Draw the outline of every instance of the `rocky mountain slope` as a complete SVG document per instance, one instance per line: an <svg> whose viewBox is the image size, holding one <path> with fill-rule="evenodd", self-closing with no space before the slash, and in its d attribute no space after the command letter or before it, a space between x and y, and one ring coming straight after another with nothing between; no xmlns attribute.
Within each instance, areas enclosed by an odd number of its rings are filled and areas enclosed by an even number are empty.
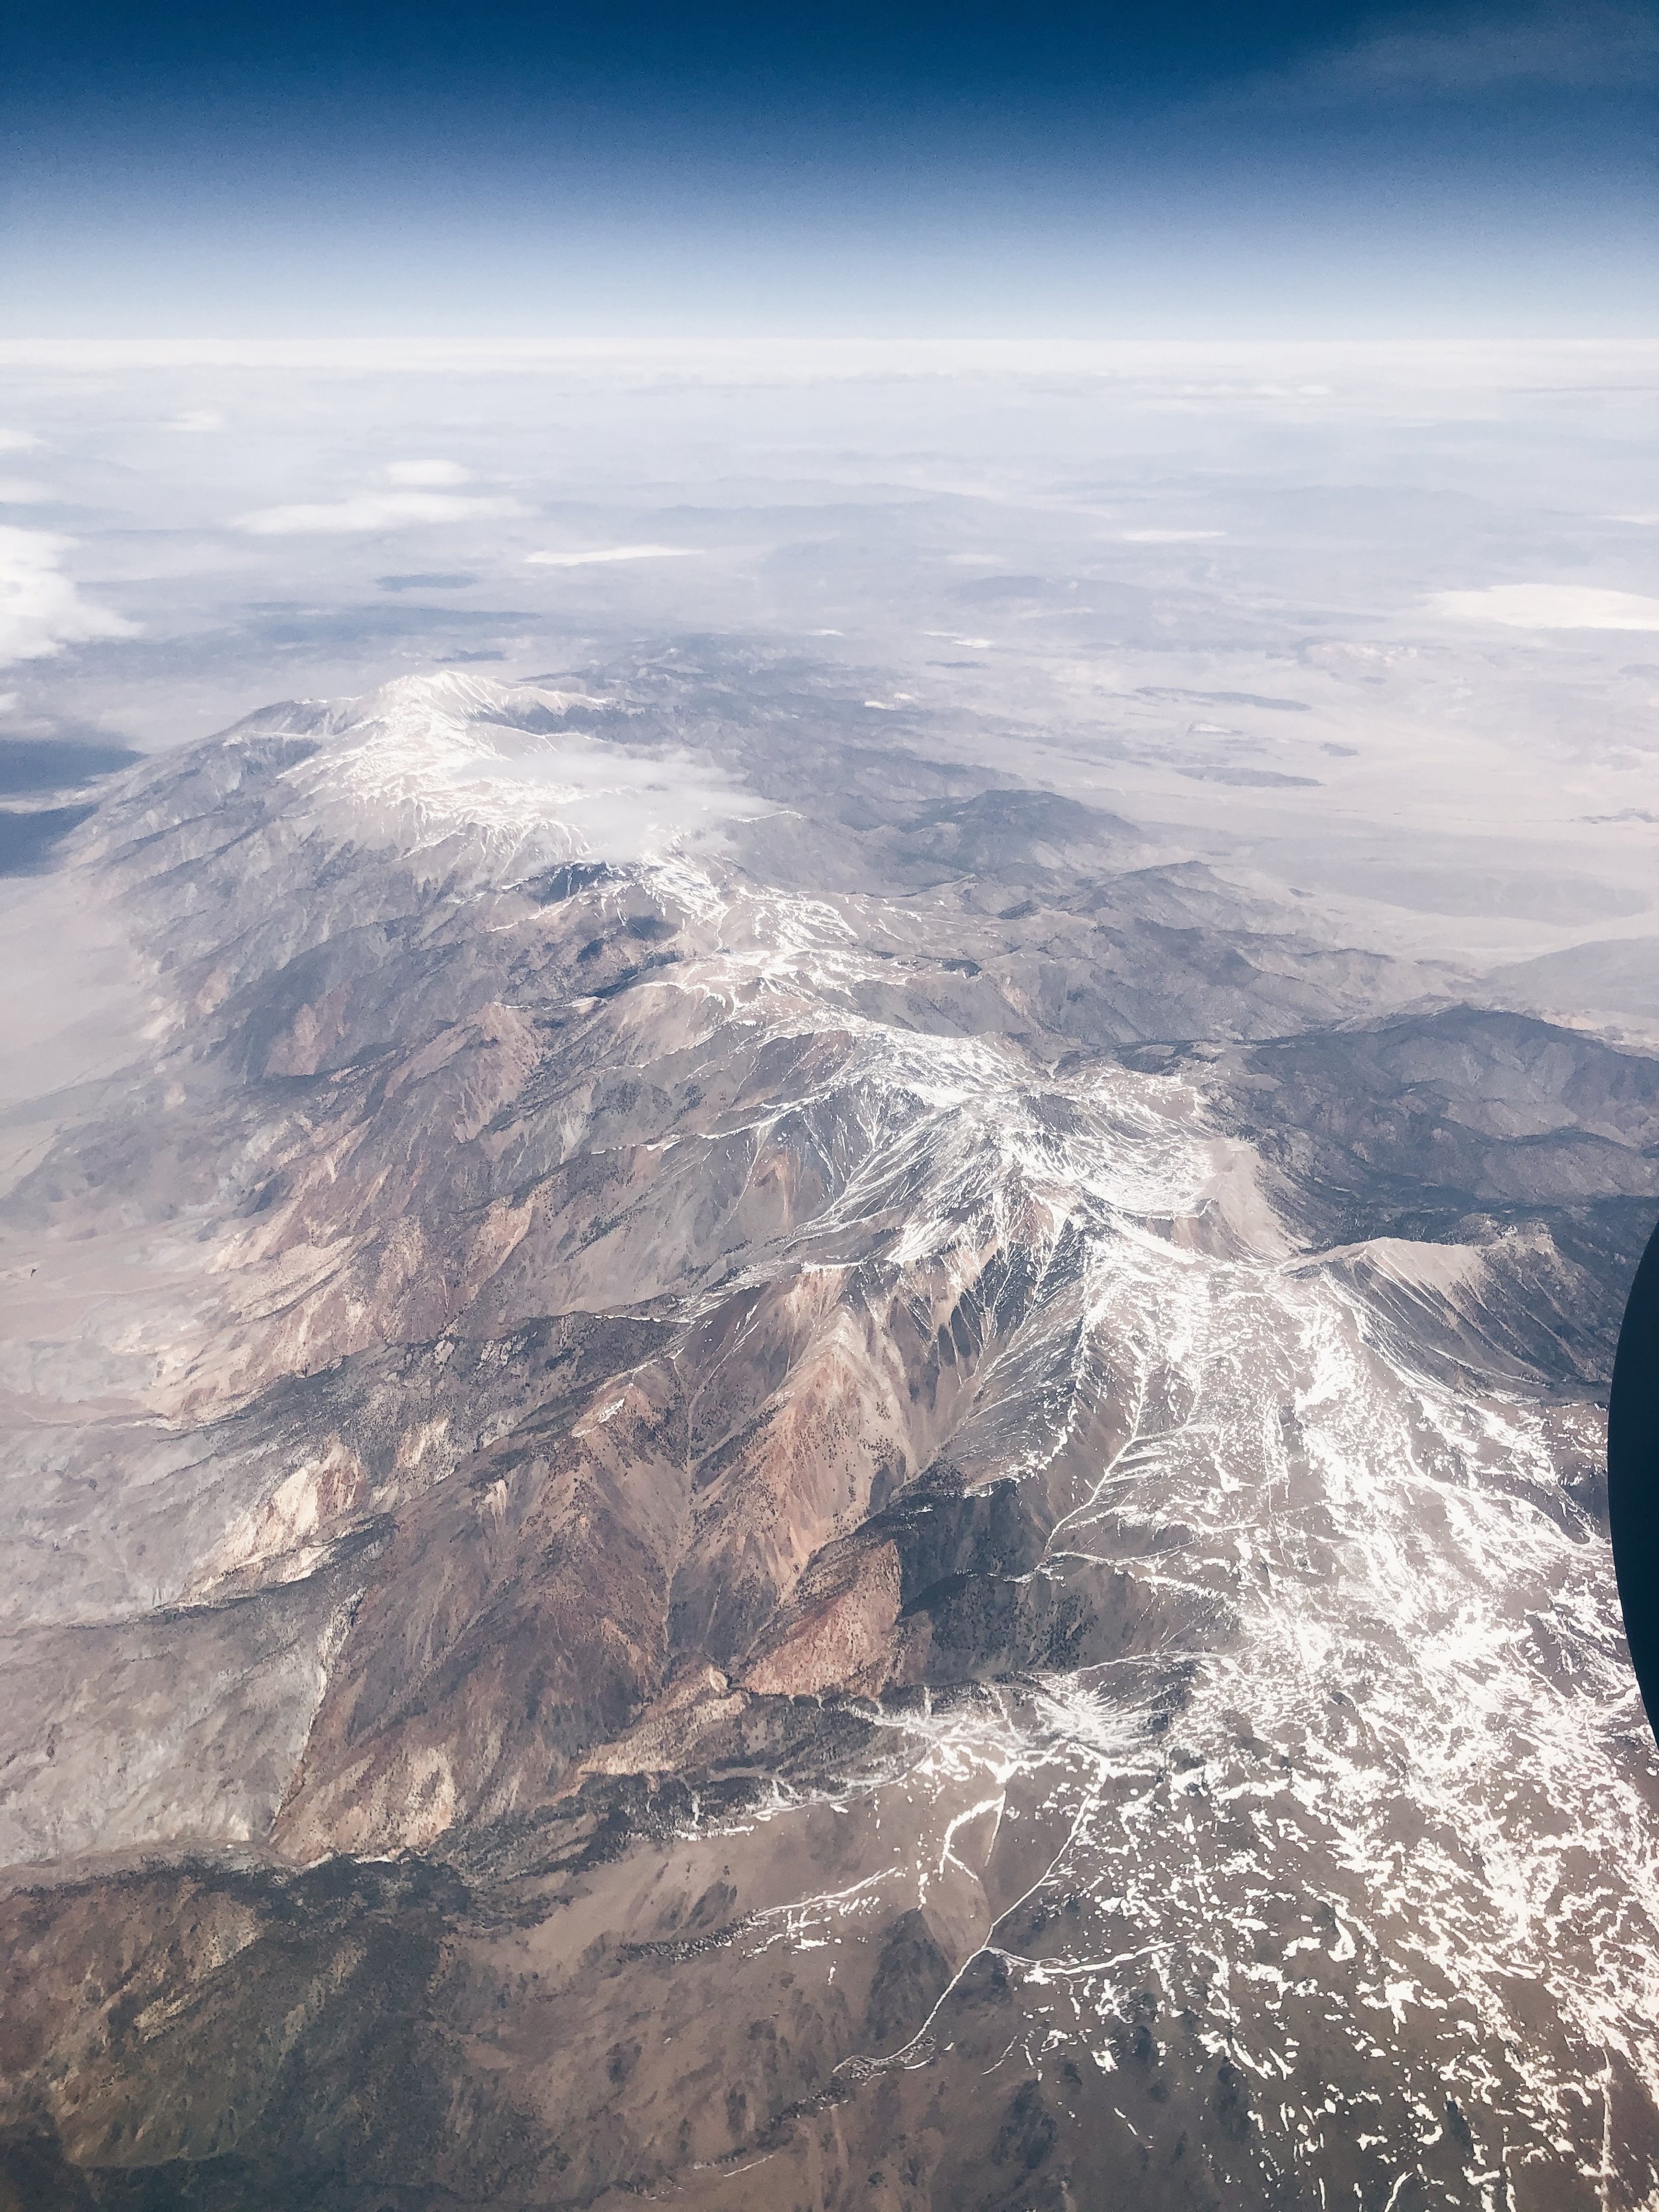
<svg viewBox="0 0 1659 2212"><path fill-rule="evenodd" d="M1527 1015L1481 1010L1456 975L1334 947L1119 816L862 735L781 664L689 673L680 660L546 687L415 678L341 707L281 707L125 777L29 897L96 910L133 963L126 1057L10 1114L16 1160L4 1206L4 1514L0 2204L130 2208L771 2207L975 2212L1044 2207L1633 2207L1659 2197L1659 1772L1624 1658L1601 1507L1599 1401L1624 1289L1659 1197L1659 1064Z"/></svg>

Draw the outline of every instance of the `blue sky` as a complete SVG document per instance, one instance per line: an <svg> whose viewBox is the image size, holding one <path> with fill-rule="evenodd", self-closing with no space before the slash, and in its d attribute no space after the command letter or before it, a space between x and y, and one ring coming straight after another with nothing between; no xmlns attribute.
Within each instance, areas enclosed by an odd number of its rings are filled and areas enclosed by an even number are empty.
<svg viewBox="0 0 1659 2212"><path fill-rule="evenodd" d="M601 335L749 332L1074 336L1638 333L1655 326L1653 101L1659 82L1659 12L1650 3L1400 11L1302 5L890 7L429 6L15 5L5 56L2 331L15 335L349 333Z"/></svg>

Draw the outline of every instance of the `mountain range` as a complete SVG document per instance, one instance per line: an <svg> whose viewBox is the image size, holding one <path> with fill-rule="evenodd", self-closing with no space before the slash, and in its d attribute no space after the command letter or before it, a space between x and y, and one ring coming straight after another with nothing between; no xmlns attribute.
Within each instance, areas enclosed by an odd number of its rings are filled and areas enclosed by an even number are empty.
<svg viewBox="0 0 1659 2212"><path fill-rule="evenodd" d="M1145 824L870 720L799 657L702 642L512 685L454 671L343 702L284 703L99 783L46 872L9 887L27 1015L42 1038L4 1104L0 1959L0 2204L8 2212L546 2212L658 2202L696 2212L1624 2211L1659 2200L1659 1767L1625 1656L1607 1538L1602 1410L1621 1303L1659 1203L1659 1059L1528 1008L1524 978L1363 948Z"/></svg>

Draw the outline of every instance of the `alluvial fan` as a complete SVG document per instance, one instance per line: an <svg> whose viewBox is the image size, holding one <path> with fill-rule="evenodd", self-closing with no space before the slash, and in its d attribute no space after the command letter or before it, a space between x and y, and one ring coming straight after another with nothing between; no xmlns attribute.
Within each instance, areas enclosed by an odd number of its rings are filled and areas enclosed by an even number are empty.
<svg viewBox="0 0 1659 2212"><path fill-rule="evenodd" d="M690 713L683 665L595 673L584 690L411 679L345 706L280 708L128 775L34 891L40 915L94 915L125 979L126 1049L12 1121L5 1271L4 1999L0 2203L131 2208L697 2207L1030 2212L1032 2207L1620 2209L1659 2202L1659 1771L1622 1649L1604 1522L1598 1386L1659 1179L1659 1063L1463 996L1449 974L1341 950L1114 816L927 757L824 739L788 702L739 726Z"/></svg>

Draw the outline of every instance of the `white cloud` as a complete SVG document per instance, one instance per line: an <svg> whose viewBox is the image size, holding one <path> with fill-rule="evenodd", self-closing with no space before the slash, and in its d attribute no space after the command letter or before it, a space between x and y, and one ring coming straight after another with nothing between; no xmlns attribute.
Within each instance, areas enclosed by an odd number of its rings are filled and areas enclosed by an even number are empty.
<svg viewBox="0 0 1659 2212"><path fill-rule="evenodd" d="M522 817L525 797L540 785L549 815L576 835L579 849L616 861L634 861L775 811L774 804L749 792L703 757L680 751L647 756L625 751L617 744L574 738L556 739L546 752L514 760L477 763L454 771L453 781L461 796L477 798L493 790L505 800L509 817ZM488 799L478 811L489 818Z"/></svg>
<svg viewBox="0 0 1659 2212"><path fill-rule="evenodd" d="M1572 90L1638 87L1659 79L1659 26L1646 9L1582 1L1575 6L1467 13L1449 21L1426 14L1239 88L1237 96L1252 102L1326 105L1401 98L1464 97L1540 87Z"/></svg>
<svg viewBox="0 0 1659 2212"><path fill-rule="evenodd" d="M1124 531L1119 534L1123 542L1149 544L1176 544L1221 538L1225 533L1218 530L1197 529L1164 529L1151 528Z"/></svg>
<svg viewBox="0 0 1659 2212"><path fill-rule="evenodd" d="M51 488L45 483L33 479L0 477L0 504L37 504L48 501L52 496Z"/></svg>
<svg viewBox="0 0 1659 2212"><path fill-rule="evenodd" d="M41 441L32 434L0 428L0 452L15 452L32 449L40 446Z"/></svg>
<svg viewBox="0 0 1659 2212"><path fill-rule="evenodd" d="M190 410L171 420L164 426L175 431L189 434L210 434L224 429L227 419L221 411L211 410Z"/></svg>
<svg viewBox="0 0 1659 2212"><path fill-rule="evenodd" d="M1436 593L1430 604L1438 611L1452 617L1535 629L1659 630L1659 598L1589 586L1544 585L1508 585L1478 590Z"/></svg>
<svg viewBox="0 0 1659 2212"><path fill-rule="evenodd" d="M401 490L384 493L365 493L338 501L286 505L235 517L231 526L255 536L275 536L308 533L345 534L518 514L523 510L510 498L460 496L433 491Z"/></svg>
<svg viewBox="0 0 1659 2212"><path fill-rule="evenodd" d="M471 472L456 463L441 459L401 460L388 465L385 474L393 484L411 487L455 487L471 481Z"/></svg>
<svg viewBox="0 0 1659 2212"><path fill-rule="evenodd" d="M526 556L530 563L556 567L573 567L652 558L681 557L696 554L701 549L666 546L650 543L571 552L538 551Z"/></svg>
<svg viewBox="0 0 1659 2212"><path fill-rule="evenodd" d="M61 573L61 558L73 541L58 536L0 526L0 665L55 654L67 644L98 638L134 635L135 625L82 598L72 580Z"/></svg>

